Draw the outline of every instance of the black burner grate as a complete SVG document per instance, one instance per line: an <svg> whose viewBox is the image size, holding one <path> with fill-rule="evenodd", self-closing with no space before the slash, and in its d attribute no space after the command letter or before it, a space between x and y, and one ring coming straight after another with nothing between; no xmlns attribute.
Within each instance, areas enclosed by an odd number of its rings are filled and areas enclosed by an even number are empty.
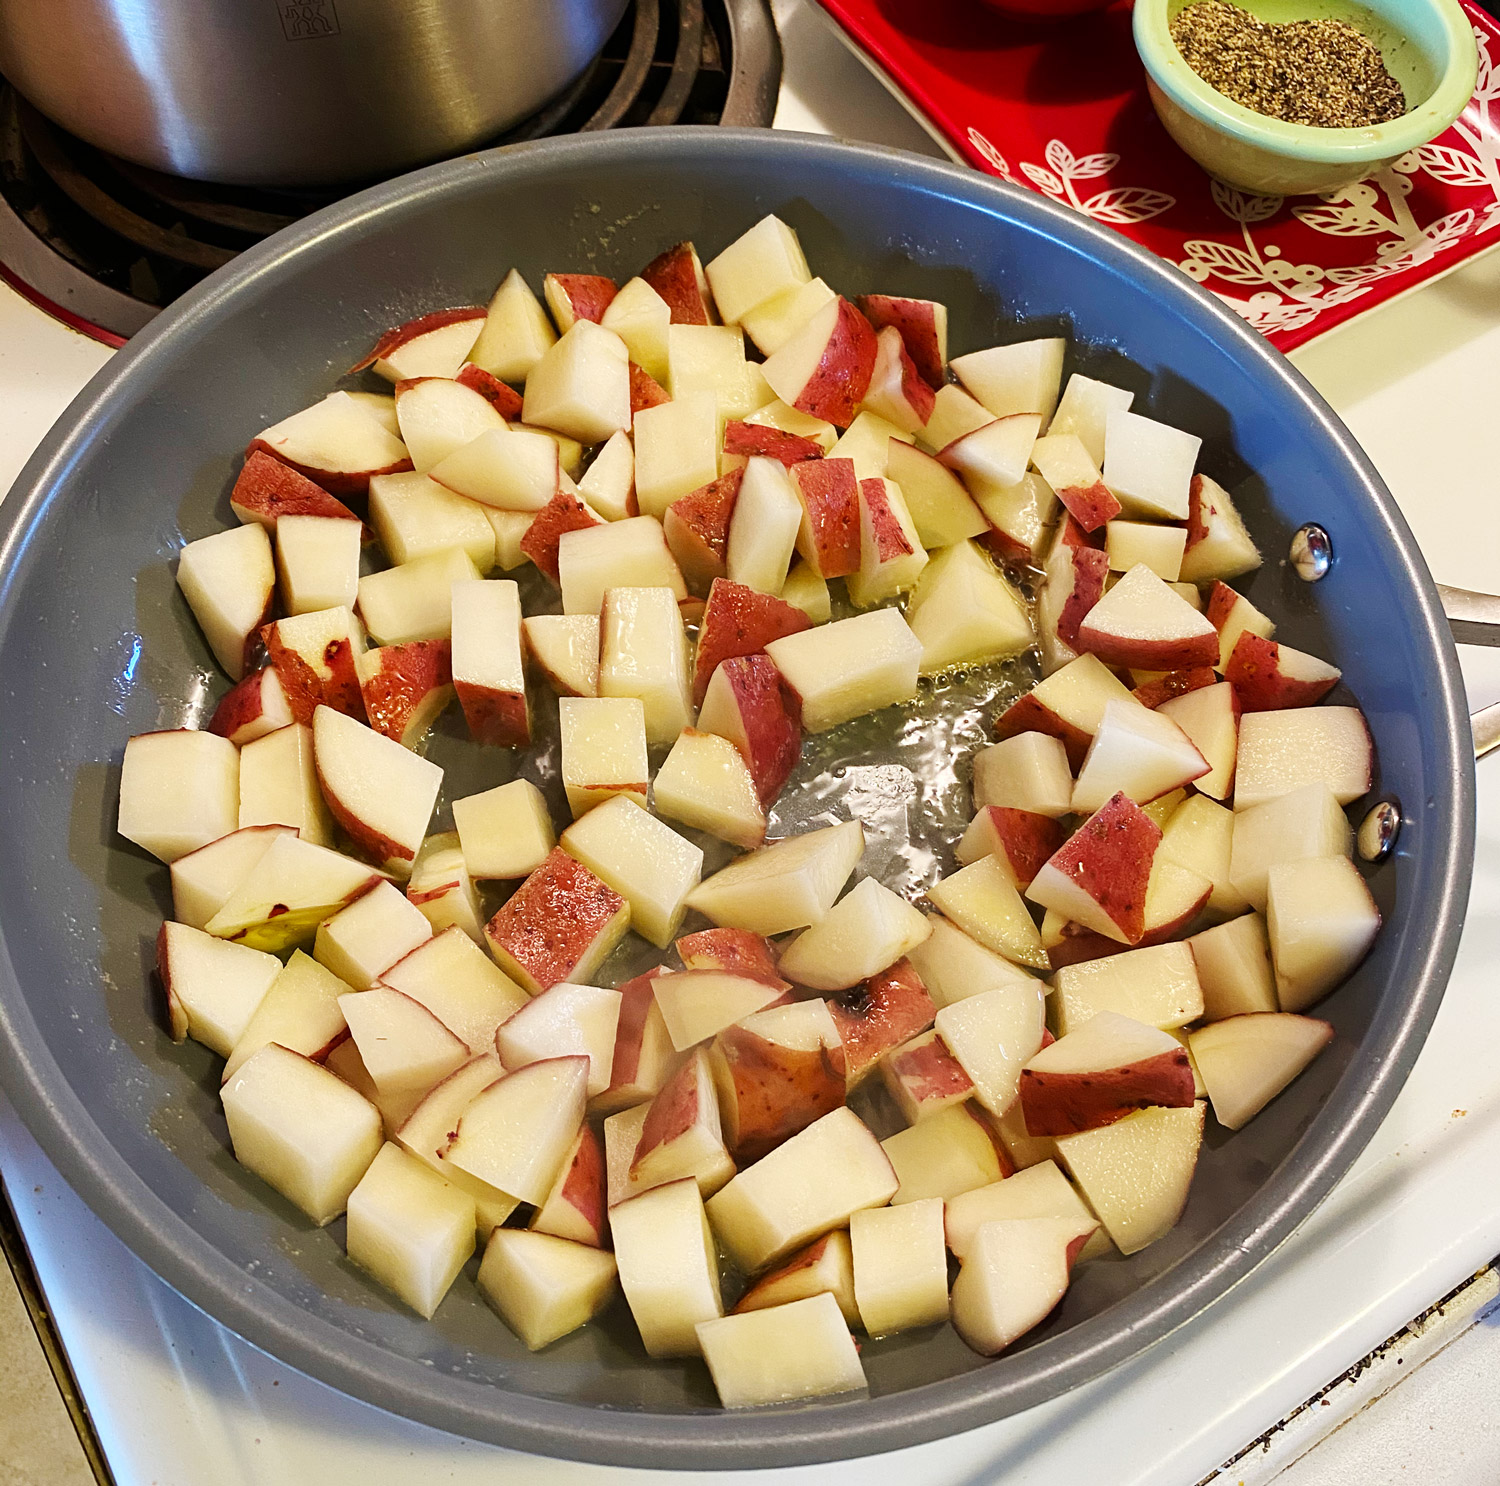
<svg viewBox="0 0 1500 1486"><path fill-rule="evenodd" d="M220 186L164 175L105 154L56 128L0 80L0 264L12 281L115 339L131 334L163 307L249 246L351 190L274 190ZM675 123L769 126L779 85L781 58L768 0L634 0L616 32L580 78L546 108L489 144L502 145L566 133Z"/></svg>

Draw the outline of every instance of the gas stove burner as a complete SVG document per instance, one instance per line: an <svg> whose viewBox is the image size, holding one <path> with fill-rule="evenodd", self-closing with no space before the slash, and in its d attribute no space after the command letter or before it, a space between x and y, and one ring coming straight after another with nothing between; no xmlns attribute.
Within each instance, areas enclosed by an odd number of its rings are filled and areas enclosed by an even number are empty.
<svg viewBox="0 0 1500 1486"><path fill-rule="evenodd" d="M246 248L356 188L274 190L223 186L165 175L104 154L55 127L0 80L0 275L33 301L95 337L116 346L145 325L157 312ZM634 0L614 35L580 78L541 111L488 144L503 145L574 132L680 123L769 126L775 110L782 58L768 0Z"/></svg>

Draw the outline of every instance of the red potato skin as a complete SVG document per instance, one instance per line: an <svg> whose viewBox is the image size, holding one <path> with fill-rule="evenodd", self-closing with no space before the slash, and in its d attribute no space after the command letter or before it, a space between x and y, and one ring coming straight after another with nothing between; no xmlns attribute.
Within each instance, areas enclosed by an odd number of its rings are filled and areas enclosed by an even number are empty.
<svg viewBox="0 0 1500 1486"><path fill-rule="evenodd" d="M1090 486L1069 486L1056 491L1059 500L1085 532L1094 532L1119 515L1123 508L1120 502L1100 479Z"/></svg>
<svg viewBox="0 0 1500 1486"><path fill-rule="evenodd" d="M666 540L687 581L696 588L703 588L726 576L728 532L744 474L743 467L730 471L714 481L680 498L668 507L663 523Z"/></svg>
<svg viewBox="0 0 1500 1486"><path fill-rule="evenodd" d="M485 320L487 312L484 306L466 306L430 312L407 321L385 332L365 358L349 368L350 375L362 371L413 339L456 322L472 320L477 323Z"/></svg>
<svg viewBox="0 0 1500 1486"><path fill-rule="evenodd" d="M158 932L156 943L155 966L157 975L163 990L170 1034L174 1042L182 1043L188 1035L189 1020L186 1012L173 990L165 922Z"/></svg>
<svg viewBox="0 0 1500 1486"><path fill-rule="evenodd" d="M675 947L684 966L689 969L714 969L761 981L783 990L790 990L790 984L779 976L773 945L762 936L749 930L723 927L707 929L677 939Z"/></svg>
<svg viewBox="0 0 1500 1486"><path fill-rule="evenodd" d="M1218 513L1210 498L1205 495L1205 477L1201 474L1196 474L1191 478L1189 494L1189 511L1187 521L1187 535L1185 551L1190 551L1208 536L1210 519Z"/></svg>
<svg viewBox="0 0 1500 1486"><path fill-rule="evenodd" d="M1290 709L1314 705L1323 699L1339 679L1337 675L1317 681L1303 681L1287 675L1280 670L1280 645L1245 630L1239 637L1224 671L1224 679L1232 683L1241 712Z"/></svg>
<svg viewBox="0 0 1500 1486"><path fill-rule="evenodd" d="M280 640L278 624L272 623L260 630L270 665L275 668L284 690L295 721L309 724L318 704L328 705L361 721L367 720L351 642L347 638L330 641L319 658L319 666L315 667L299 652Z"/></svg>
<svg viewBox="0 0 1500 1486"><path fill-rule="evenodd" d="M1091 816L1050 860L1052 865L1082 886L1126 936L1129 945L1138 945L1145 931L1144 906L1149 867L1162 838L1161 828L1121 791Z"/></svg>
<svg viewBox="0 0 1500 1486"><path fill-rule="evenodd" d="M640 276L661 298L669 307L671 323L705 325L714 323L700 262L693 244L689 240L677 244L660 254L641 270Z"/></svg>
<svg viewBox="0 0 1500 1486"><path fill-rule="evenodd" d="M934 1037L906 1048L897 1049L888 1055L885 1066L889 1077L902 1085L913 1104L919 1106L929 1102L942 1102L965 1096L974 1088L971 1080L940 1038Z"/></svg>
<svg viewBox="0 0 1500 1486"><path fill-rule="evenodd" d="M694 670L693 693L695 706L701 704L713 671L726 659L762 652L771 641L809 629L811 622L805 612L779 599L724 578L713 581L700 626Z"/></svg>
<svg viewBox="0 0 1500 1486"><path fill-rule="evenodd" d="M231 688L219 701L208 725L208 730L226 738L240 747L249 740L248 735L241 735L259 723L264 713L262 702L262 689L267 666L248 674Z"/></svg>
<svg viewBox="0 0 1500 1486"><path fill-rule="evenodd" d="M1165 702L1199 689L1215 685L1220 679L1210 667L1195 667L1189 669L1173 671L1158 679L1136 688L1133 694L1144 705L1153 710Z"/></svg>
<svg viewBox="0 0 1500 1486"><path fill-rule="evenodd" d="M520 970L524 988L535 995L566 978L625 905L625 900L560 848L555 848L488 922L485 935L494 949L504 956L500 963Z"/></svg>
<svg viewBox="0 0 1500 1486"><path fill-rule="evenodd" d="M380 647L381 670L362 682L362 692L367 718L372 729L403 744L408 744L407 731L413 719L433 693L452 686L451 641L445 638Z"/></svg>
<svg viewBox="0 0 1500 1486"><path fill-rule="evenodd" d="M529 710L525 692L508 692L456 681L455 689L472 737L480 743L502 747L525 747L531 740Z"/></svg>
<svg viewBox="0 0 1500 1486"><path fill-rule="evenodd" d="M876 561L882 565L912 554L913 548L891 506L883 478L870 478L860 482L861 501L869 507Z"/></svg>
<svg viewBox="0 0 1500 1486"><path fill-rule="evenodd" d="M793 1255L783 1263L767 1273L748 1289L733 1308L731 1314L739 1314L760 1308L758 1301L773 1285L790 1275L814 1266L821 1260L833 1236L827 1234Z"/></svg>
<svg viewBox="0 0 1500 1486"><path fill-rule="evenodd" d="M1022 889L1029 886L1038 871L1063 845L1066 835L1060 821L1036 813L1007 807L987 806L983 811L992 823L1017 886Z"/></svg>
<svg viewBox="0 0 1500 1486"><path fill-rule="evenodd" d="M632 417L639 412L665 403L671 400L668 394L653 377L632 360L629 364L629 381L630 409Z"/></svg>
<svg viewBox="0 0 1500 1486"><path fill-rule="evenodd" d="M945 372L941 346L936 327L936 306L934 302L886 295L864 295L855 302L876 332L889 326L897 331L915 370L934 392L944 384Z"/></svg>
<svg viewBox="0 0 1500 1486"><path fill-rule="evenodd" d="M334 495L362 495L367 493L370 479L376 476L410 471L413 467L410 458L400 460L380 469L337 472L308 467L286 459L264 441L257 439L248 444L245 452L247 460L256 453L264 453Z"/></svg>
<svg viewBox="0 0 1500 1486"><path fill-rule="evenodd" d="M584 1241L597 1248L606 1248L608 1237L607 1194L607 1176L601 1136L586 1123L581 1129L578 1144L561 1192L562 1198L577 1211L595 1237Z"/></svg>
<svg viewBox="0 0 1500 1486"><path fill-rule="evenodd" d="M1065 510L1056 530L1054 546L1063 546L1075 548L1098 548L1102 550L1104 546L1103 534L1088 533L1070 513Z"/></svg>
<svg viewBox="0 0 1500 1486"><path fill-rule="evenodd" d="M1029 566L1037 562L1037 553L1033 548L992 523L988 531L976 538L1000 564L1010 566Z"/></svg>
<svg viewBox="0 0 1500 1486"><path fill-rule="evenodd" d="M930 1028L937 1011L914 967L904 958L887 969L827 1003L843 1040L849 1087L854 1087L873 1071L882 1055Z"/></svg>
<svg viewBox="0 0 1500 1486"><path fill-rule="evenodd" d="M741 1165L756 1160L845 1102L845 1059L842 1049L797 1050L781 1045L734 1025L717 1035L711 1052L720 1074L718 1082L726 1141Z"/></svg>
<svg viewBox="0 0 1500 1486"><path fill-rule="evenodd" d="M874 367L877 348L875 334L869 323L854 305L840 297L838 314L817 366L798 394L794 406L799 410L823 419L841 429L847 428L854 420L860 403L868 390Z"/></svg>
<svg viewBox="0 0 1500 1486"><path fill-rule="evenodd" d="M731 739L745 759L762 806L768 808L777 797L801 756L801 700L786 683L772 660L764 654L728 658L719 665L736 703L742 736Z"/></svg>
<svg viewBox="0 0 1500 1486"><path fill-rule="evenodd" d="M357 816L351 813L329 786L314 755L314 765L320 790L332 816L354 845L355 849L375 864L382 865L388 862L409 862L414 860L415 849L399 843L370 827Z"/></svg>
<svg viewBox="0 0 1500 1486"><path fill-rule="evenodd" d="M1168 640L1127 639L1099 631L1090 625L1089 616L1085 616L1078 629L1075 648L1093 653L1106 664L1131 668L1167 671L1215 665L1219 657L1218 632L1205 632Z"/></svg>
<svg viewBox="0 0 1500 1486"><path fill-rule="evenodd" d="M482 395L506 419L519 419L522 413L523 399L514 389L479 366L468 362L459 372L455 380Z"/></svg>
<svg viewBox="0 0 1500 1486"><path fill-rule="evenodd" d="M559 490L537 514L519 542L519 547L555 587L559 585L558 552L561 535L603 524L601 518L594 514L578 496Z"/></svg>
<svg viewBox="0 0 1500 1486"><path fill-rule="evenodd" d="M310 515L341 519L360 520L356 513L317 483L270 453L252 447L230 493L231 506L241 523L258 522L274 531L278 518L283 515Z"/></svg>
<svg viewBox="0 0 1500 1486"><path fill-rule="evenodd" d="M697 1060L689 1058L667 1081L653 1099L642 1127L632 1159L631 1171L638 1170L644 1158L660 1147L669 1143L697 1123L699 1116L699 1081Z"/></svg>
<svg viewBox="0 0 1500 1486"><path fill-rule="evenodd" d="M580 319L598 323L618 292L615 282L606 276L583 274L548 274L545 278L560 288L575 321ZM559 330L565 332L571 325L559 325Z"/></svg>
<svg viewBox="0 0 1500 1486"><path fill-rule="evenodd" d="M1063 926L1061 942L1047 949L1049 964L1054 971L1069 965L1082 963L1120 953L1121 947L1119 942L1070 921Z"/></svg>
<svg viewBox="0 0 1500 1486"><path fill-rule="evenodd" d="M655 1003L651 982L654 977L666 973L665 967L657 966L617 987L622 998L618 1022L612 1067L611 1089L628 1084L637 1077L644 1029L651 1008Z"/></svg>
<svg viewBox="0 0 1500 1486"><path fill-rule="evenodd" d="M775 459L788 469L800 463L824 458L824 451L817 442L776 428L748 423L741 420L731 420L726 423L723 448L724 453L746 457L761 456Z"/></svg>
<svg viewBox="0 0 1500 1486"><path fill-rule="evenodd" d="M893 327L877 330L877 356L875 370L883 373L889 364L883 358L892 358L897 366L899 395L918 426L925 426L931 419L935 406L936 393L933 387L923 378L905 347L898 329Z"/></svg>
<svg viewBox="0 0 1500 1486"><path fill-rule="evenodd" d="M994 722L995 739L1001 740L1026 732L1038 732L1059 738L1064 744L1070 766L1075 773L1082 765L1091 741L1091 735L1065 721L1029 693L1015 700Z"/></svg>
<svg viewBox="0 0 1500 1486"><path fill-rule="evenodd" d="M1205 616L1217 632L1221 630L1242 596L1235 590L1220 580L1215 582L1211 590L1204 610Z"/></svg>
<svg viewBox="0 0 1500 1486"><path fill-rule="evenodd" d="M792 468L791 476L812 530L812 550L803 554L824 579L847 576L860 570L860 544L859 487L852 460L839 457L801 463Z"/></svg>
<svg viewBox="0 0 1500 1486"><path fill-rule="evenodd" d="M1072 585L1068 597L1058 614L1057 631L1059 640L1074 649L1078 648L1080 626L1103 595L1109 569L1107 554L1103 550L1089 546L1074 546L1070 548Z"/></svg>
<svg viewBox="0 0 1500 1486"><path fill-rule="evenodd" d="M1028 1136L1063 1136L1106 1126L1146 1106L1189 1107L1194 1101L1194 1081L1187 1050L1179 1047L1133 1064L1085 1072L1061 1073L1022 1068L1018 1094Z"/></svg>
<svg viewBox="0 0 1500 1486"><path fill-rule="evenodd" d="M1047 950L1050 965L1054 971L1068 965L1116 955L1122 952L1119 942L1070 921L1063 926L1061 941ZM1205 908L1211 894L1210 888L1187 910L1168 922L1146 926L1137 946L1143 948L1166 943L1177 939Z"/></svg>

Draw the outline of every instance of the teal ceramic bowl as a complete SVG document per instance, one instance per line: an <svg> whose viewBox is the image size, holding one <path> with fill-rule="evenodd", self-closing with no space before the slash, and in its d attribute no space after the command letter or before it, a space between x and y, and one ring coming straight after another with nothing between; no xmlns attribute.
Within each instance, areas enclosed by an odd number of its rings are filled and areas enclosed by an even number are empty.
<svg viewBox="0 0 1500 1486"><path fill-rule="evenodd" d="M1333 17L1351 22L1378 44L1389 70L1401 82L1413 107L1400 119L1368 129L1331 129L1284 123L1240 106L1202 80L1185 62L1170 35L1170 22L1192 0L1136 0L1133 18L1134 39L1147 73L1150 96L1162 122L1178 145L1212 175L1239 188L1263 195L1317 194L1333 191L1373 174L1449 128L1468 102L1475 88L1478 56L1472 26L1457 0L1367 0L1363 5L1341 0L1233 0L1260 18L1273 23Z"/></svg>

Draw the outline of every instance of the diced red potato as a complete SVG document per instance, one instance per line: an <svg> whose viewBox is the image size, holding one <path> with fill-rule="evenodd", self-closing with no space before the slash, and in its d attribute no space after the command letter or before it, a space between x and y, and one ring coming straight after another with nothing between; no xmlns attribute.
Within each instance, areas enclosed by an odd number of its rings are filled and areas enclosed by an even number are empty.
<svg viewBox="0 0 1500 1486"><path fill-rule="evenodd" d="M560 541L564 533L603 524L602 519L579 496L560 491L535 515L519 545L521 550L555 585L558 581L557 553Z"/></svg>
<svg viewBox="0 0 1500 1486"><path fill-rule="evenodd" d="M562 274L550 273L544 276L543 285L544 298L560 334L567 332L580 319L599 323L616 295L617 287L613 280L605 276L589 274Z"/></svg>
<svg viewBox="0 0 1500 1486"><path fill-rule="evenodd" d="M670 310L672 324L709 325L715 320L707 278L693 244L685 241L677 244L660 254L641 270L640 278L653 289Z"/></svg>
<svg viewBox="0 0 1500 1486"><path fill-rule="evenodd" d="M252 447L230 493L231 508L242 523L256 522L273 530L280 515L311 515L358 520L356 513L317 483L288 464L262 449Z"/></svg>
<svg viewBox="0 0 1500 1486"><path fill-rule="evenodd" d="M1202 439L1133 412L1117 408L1106 414L1103 478L1128 515L1158 520L1181 521L1189 517L1191 481Z"/></svg>
<svg viewBox="0 0 1500 1486"><path fill-rule="evenodd" d="M1224 667L1224 680L1232 686L1240 708L1248 713L1311 706L1322 700L1341 678L1340 670L1310 655L1261 637L1247 630L1241 633Z"/></svg>
<svg viewBox="0 0 1500 1486"><path fill-rule="evenodd" d="M991 529L982 538L1000 562L1041 566L1052 530L1051 524L1058 505L1055 495L1040 475L1030 471L1014 486L997 486L971 481L975 488L971 493Z"/></svg>
<svg viewBox="0 0 1500 1486"><path fill-rule="evenodd" d="M671 401L670 395L651 374L632 360L628 368L629 407L632 418L642 411L658 407Z"/></svg>
<svg viewBox="0 0 1500 1486"><path fill-rule="evenodd" d="M1136 1109L1149 1106L1186 1107L1194 1102L1194 1081L1187 1051L1168 1033L1114 1012L1103 1011L1039 1052L1021 1070L1019 1096L1027 1131L1031 1136L1063 1136L1113 1123Z"/></svg>
<svg viewBox="0 0 1500 1486"><path fill-rule="evenodd" d="M1026 474L1041 425L1040 417L1031 413L1017 413L998 418L959 438L938 452L942 463L957 472L973 489L986 487L1011 487L1020 482Z"/></svg>
<svg viewBox="0 0 1500 1486"><path fill-rule="evenodd" d="M838 1030L825 1003L813 999L759 1011L717 1033L708 1053L719 1098L726 1142L741 1164L756 1160L843 1103L846 1091L845 1053Z"/></svg>
<svg viewBox="0 0 1500 1486"><path fill-rule="evenodd" d="M1086 532L1092 532L1111 522L1121 512L1121 504L1105 483L1096 463L1076 434L1055 432L1037 440L1031 451L1031 461L1056 494L1061 503Z"/></svg>
<svg viewBox="0 0 1500 1486"><path fill-rule="evenodd" d="M935 390L943 387L947 360L947 307L940 302L876 294L860 296L856 303L875 330L894 328L900 336L907 354L924 380Z"/></svg>
<svg viewBox="0 0 1500 1486"><path fill-rule="evenodd" d="M811 624L804 612L772 596L722 578L713 583L700 627L693 682L694 701L701 706L716 668L728 658L758 654L777 639L807 630Z"/></svg>
<svg viewBox="0 0 1500 1486"><path fill-rule="evenodd" d="M563 980L586 981L627 930L630 910L626 901L565 852L558 848L522 885L485 926L489 948L503 970L534 995Z"/></svg>
<svg viewBox="0 0 1500 1486"><path fill-rule="evenodd" d="M856 412L869 387L877 354L876 337L869 323L849 301L837 298L816 313L810 321L763 364L763 374L777 396L788 405L846 429L854 420Z"/></svg>
<svg viewBox="0 0 1500 1486"><path fill-rule="evenodd" d="M862 400L865 408L909 433L917 433L930 422L935 405L935 393L931 384L924 379L906 349L898 328L887 327L876 334L876 356L869 384Z"/></svg>
<svg viewBox="0 0 1500 1486"><path fill-rule="evenodd" d="M1187 542L1180 575L1184 580L1199 583L1228 580L1253 570L1261 564L1261 556L1227 492L1209 477L1197 473L1190 483Z"/></svg>
<svg viewBox="0 0 1500 1486"><path fill-rule="evenodd" d="M1326 783L1341 805L1348 805L1368 792L1373 781L1374 745L1364 715L1355 707L1320 706L1245 713L1240 723L1234 802L1236 810L1246 809L1315 782Z"/></svg>
<svg viewBox="0 0 1500 1486"><path fill-rule="evenodd" d="M1071 768L1080 767L1110 701L1129 700L1130 692L1096 656L1085 654L1049 676L1007 708L995 722L996 737L1003 740L1026 732L1041 732L1061 739Z"/></svg>
<svg viewBox="0 0 1500 1486"><path fill-rule="evenodd" d="M1204 613L1220 636L1220 654L1214 666L1221 671L1225 668L1242 634L1249 633L1268 640L1275 631L1275 624L1246 598L1222 582L1214 582Z"/></svg>
<svg viewBox="0 0 1500 1486"><path fill-rule="evenodd" d="M804 509L797 550L824 579L847 576L858 570L860 557L859 485L852 460L831 457L821 461L800 463L790 469L792 484Z"/></svg>
<svg viewBox="0 0 1500 1486"><path fill-rule="evenodd" d="M1108 664L1165 671L1218 663L1220 637L1211 621L1196 610L1145 565L1136 565L1088 611L1078 627L1077 648L1093 653Z"/></svg>
<svg viewBox="0 0 1500 1486"><path fill-rule="evenodd" d="M1149 708L1158 708L1165 702L1184 696L1193 691L1214 686L1219 679L1214 670L1207 667L1194 667L1181 670L1157 673L1137 673L1132 678L1140 681L1133 692L1136 699ZM1140 680L1141 674L1149 675L1151 679Z"/></svg>
<svg viewBox="0 0 1500 1486"><path fill-rule="evenodd" d="M268 453L335 494L362 494L373 475L391 473L413 467L406 445L349 393L338 392L262 431L249 445L247 456L259 450Z"/></svg>
<svg viewBox="0 0 1500 1486"><path fill-rule="evenodd" d="M709 484L678 499L668 506L663 521L663 530L669 547L690 587L699 593L717 580L727 577L726 565L730 524L743 476L741 468L732 470Z"/></svg>
<svg viewBox="0 0 1500 1486"><path fill-rule="evenodd" d="M450 639L436 639L366 650L357 660L361 692L370 727L408 747L415 747L454 696Z"/></svg>
<svg viewBox="0 0 1500 1486"><path fill-rule="evenodd" d="M244 677L221 698L208 724L208 731L219 734L240 747L294 722L291 707L276 670L268 665Z"/></svg>
<svg viewBox="0 0 1500 1486"><path fill-rule="evenodd" d="M985 806L979 810L956 848L956 858L963 865L987 855L994 856L1004 864L1019 888L1028 887L1041 866L1062 846L1065 836L1059 821L1047 815L1000 806Z"/></svg>
<svg viewBox="0 0 1500 1486"><path fill-rule="evenodd" d="M801 756L800 704L768 656L757 654L726 659L716 668L705 691L698 721L701 730L727 738L741 752L763 807L770 808Z"/></svg>
<svg viewBox="0 0 1500 1486"><path fill-rule="evenodd" d="M366 357L349 369L351 374L373 366L377 374L392 382L423 375L451 377L456 375L473 345L486 314L484 307L468 306L430 312L406 321L383 334Z"/></svg>
<svg viewBox="0 0 1500 1486"><path fill-rule="evenodd" d="M1060 912L1074 921L1125 944L1137 944L1145 931L1145 900L1151 865L1163 833L1123 792L1102 805L1039 871L1025 894L1031 901Z"/></svg>
<svg viewBox="0 0 1500 1486"><path fill-rule="evenodd" d="M725 425L723 450L727 461L731 457L747 458L758 455L773 458L788 468L805 461L824 457L823 447L813 439L772 427L732 418Z"/></svg>
<svg viewBox="0 0 1500 1486"><path fill-rule="evenodd" d="M934 1028L884 1053L880 1063L880 1070L886 1087L911 1126L967 1100L974 1092L973 1082Z"/></svg>
<svg viewBox="0 0 1500 1486"><path fill-rule="evenodd" d="M965 388L998 419L1020 414L1035 414L1043 425L1050 420L1059 398L1062 366L1068 343L1061 337L1050 337L993 347L953 358L951 368Z"/></svg>
<svg viewBox="0 0 1500 1486"><path fill-rule="evenodd" d="M481 367L468 362L457 373L454 380L477 392L487 400L503 418L509 420L521 418L524 400L513 388Z"/></svg>

